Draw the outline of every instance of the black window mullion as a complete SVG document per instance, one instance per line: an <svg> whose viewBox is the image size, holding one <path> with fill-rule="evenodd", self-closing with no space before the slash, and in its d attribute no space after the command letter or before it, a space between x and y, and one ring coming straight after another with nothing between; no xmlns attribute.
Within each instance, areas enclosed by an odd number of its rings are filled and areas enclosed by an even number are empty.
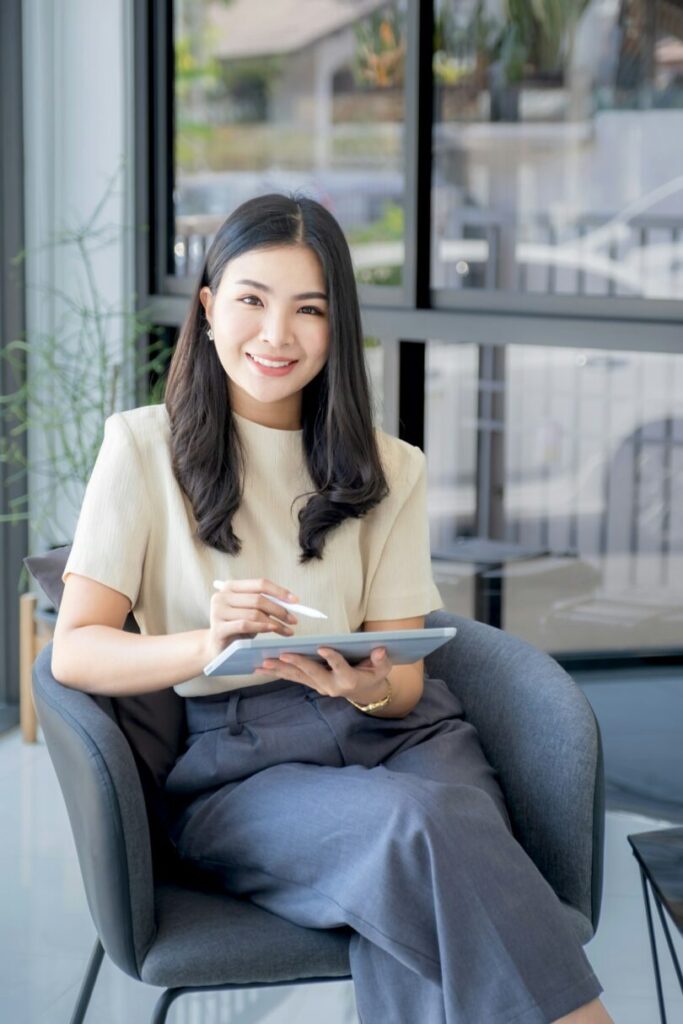
<svg viewBox="0 0 683 1024"><path fill-rule="evenodd" d="M175 85L173 39L173 4L165 0L152 0L151 7L150 58L151 62L152 110L151 126L154 143L151 164L151 185L152 189L151 206L153 222L150 226L155 249L154 274L155 290L163 293L166 276L173 274L173 242L175 233L174 186L175 169L174 165L175 135L174 89Z"/></svg>
<svg viewBox="0 0 683 1024"><path fill-rule="evenodd" d="M399 368L399 438L424 450L425 418L425 368L426 344L421 341L409 341L401 340L400 345Z"/></svg>
<svg viewBox="0 0 683 1024"><path fill-rule="evenodd" d="M405 229L404 294L406 305L413 308L427 308L430 304L431 198L432 158L433 78L432 74L434 21L433 4L422 0L409 0L408 10L405 96Z"/></svg>
<svg viewBox="0 0 683 1024"><path fill-rule="evenodd" d="M417 309L430 307L431 205L433 86L432 78L434 19L432 1L409 0L408 9L405 111L405 254L403 280L405 302L408 307ZM425 450L425 371L426 345L424 341L401 340L399 347L399 437Z"/></svg>

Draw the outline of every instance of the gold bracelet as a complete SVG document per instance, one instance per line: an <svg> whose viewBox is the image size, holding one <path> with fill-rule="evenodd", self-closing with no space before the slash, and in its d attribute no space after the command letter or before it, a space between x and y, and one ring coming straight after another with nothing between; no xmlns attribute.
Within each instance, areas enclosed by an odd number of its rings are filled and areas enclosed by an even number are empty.
<svg viewBox="0 0 683 1024"><path fill-rule="evenodd" d="M390 681L387 677L386 680L388 687L388 693L382 700L363 705L360 704L354 701L350 698L346 698L350 703L363 712L368 712L387 705L391 699L393 694L392 686Z"/></svg>

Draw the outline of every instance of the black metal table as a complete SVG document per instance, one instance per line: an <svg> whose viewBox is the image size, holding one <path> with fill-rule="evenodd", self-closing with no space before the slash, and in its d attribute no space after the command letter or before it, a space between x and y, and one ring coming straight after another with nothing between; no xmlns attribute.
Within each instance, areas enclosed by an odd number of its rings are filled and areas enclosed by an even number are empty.
<svg viewBox="0 0 683 1024"><path fill-rule="evenodd" d="M478 621L500 628L502 619L502 590L506 563L516 561L546 557L576 557L576 551L555 552L541 548L529 548L519 544L480 537L457 538L447 546L432 551L432 560L468 563L474 565L474 618Z"/></svg>
<svg viewBox="0 0 683 1024"><path fill-rule="evenodd" d="M667 1024L659 964L648 892L648 886L652 893L673 962L679 984L683 993L683 975L666 920L667 914L681 935L683 932L683 826L667 829L629 835L627 837L640 869L649 935L654 967L660 1013L662 1024Z"/></svg>

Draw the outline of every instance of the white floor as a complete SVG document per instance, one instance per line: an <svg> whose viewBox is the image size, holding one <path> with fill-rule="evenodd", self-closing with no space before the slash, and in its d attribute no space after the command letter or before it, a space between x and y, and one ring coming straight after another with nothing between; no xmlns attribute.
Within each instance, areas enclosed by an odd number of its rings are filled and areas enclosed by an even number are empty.
<svg viewBox="0 0 683 1024"><path fill-rule="evenodd" d="M81 881L77 857L62 796L41 733L37 745L22 744L18 728L0 736L0 801L4 837L0 850L0 1020L5 1024L68 1024L95 937ZM619 812L607 812L605 885L601 919L597 935L585 949L604 987L603 1001L617 1024L658 1024L659 1019L639 876L625 835L666 826L670 823ZM169 1024L315 1024L357 1024L352 982L185 996L176 1002L167 1017ZM86 1018L87 1024L149 1024L154 1004L162 990L135 981L104 960ZM662 939L661 946L669 1024L683 1020L683 1000ZM676 948L683 963L683 943L676 934Z"/></svg>

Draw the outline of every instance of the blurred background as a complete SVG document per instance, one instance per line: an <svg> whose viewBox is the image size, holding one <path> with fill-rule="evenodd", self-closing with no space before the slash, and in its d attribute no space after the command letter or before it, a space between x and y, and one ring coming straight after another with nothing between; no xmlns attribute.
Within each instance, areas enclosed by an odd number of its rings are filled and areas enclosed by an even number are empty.
<svg viewBox="0 0 683 1024"><path fill-rule="evenodd" d="M609 809L671 823L683 816L683 0L95 0L6 0L0 7L0 325L2 345L0 364L0 730L16 738L20 719L21 596L33 596L23 614L25 673L31 637L49 639L55 611L22 570L22 557L68 543L109 412L163 399L164 375L201 262L217 228L238 203L262 192L299 190L318 199L338 218L350 243L359 287L377 424L427 453L433 571L447 609L500 627L555 655L583 688L599 718L605 749ZM639 989L630 1001L639 1024L657 1019Z"/></svg>

